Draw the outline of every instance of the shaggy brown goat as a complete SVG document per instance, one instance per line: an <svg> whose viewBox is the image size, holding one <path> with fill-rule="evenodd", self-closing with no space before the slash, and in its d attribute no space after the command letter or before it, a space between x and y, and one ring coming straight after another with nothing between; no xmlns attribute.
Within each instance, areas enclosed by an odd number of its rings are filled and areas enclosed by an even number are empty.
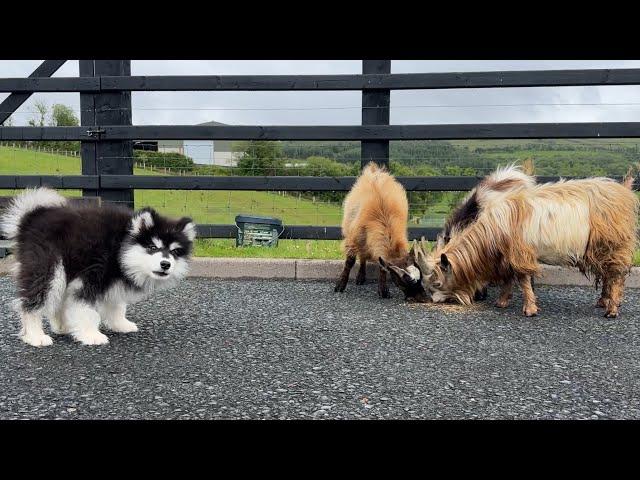
<svg viewBox="0 0 640 480"><path fill-rule="evenodd" d="M417 261L424 276L424 284L431 293L434 302L457 301L466 305L472 303L475 291L490 282L509 284L515 277L522 288L524 298L523 313L527 316L537 315L539 309L529 280L539 272L539 263L576 266L585 275L603 284L601 296L597 305L605 308L605 317L616 317L623 293L625 276L629 272L636 243L636 229L639 201L631 189L633 178L629 174L622 184L606 178L561 181L547 184L514 188L484 204L475 221L444 246L440 245L428 254L418 256ZM509 299L501 295L500 306L506 306Z"/></svg>
<svg viewBox="0 0 640 480"><path fill-rule="evenodd" d="M500 168L480 181L478 185L468 193L459 205L451 212L446 221L443 231L438 235L437 248L442 248L451 241L451 237L459 234L476 220L483 205L491 199L512 189L525 186L535 186L535 179L527 174L532 172L530 165L527 173L523 172L521 168L514 165L510 165L504 168ZM485 300L487 296L487 289L486 285L474 293L474 300ZM505 296L511 297L511 281L503 287Z"/></svg>

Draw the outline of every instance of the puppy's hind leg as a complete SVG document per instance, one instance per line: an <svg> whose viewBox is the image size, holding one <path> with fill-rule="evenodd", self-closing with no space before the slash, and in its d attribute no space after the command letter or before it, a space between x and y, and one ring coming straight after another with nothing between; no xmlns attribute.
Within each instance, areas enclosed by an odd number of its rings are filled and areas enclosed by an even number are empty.
<svg viewBox="0 0 640 480"><path fill-rule="evenodd" d="M49 312L48 317L51 331L58 335L70 334L71 332L67 316L67 312L75 294L79 291L82 285L81 281L76 279L70 283L63 295L59 296L61 299L59 303L49 306L48 310Z"/></svg>
<svg viewBox="0 0 640 480"><path fill-rule="evenodd" d="M68 334L69 332L65 324L63 316L63 310L61 309L49 317L49 322L50 328L53 333L57 335L61 335Z"/></svg>
<svg viewBox="0 0 640 480"><path fill-rule="evenodd" d="M114 332L125 333L137 332L138 328L136 324L126 319L126 304L122 303L110 303L103 305L100 309L100 316L106 328Z"/></svg>
<svg viewBox="0 0 640 480"><path fill-rule="evenodd" d="M81 300L74 298L69 298L65 304L64 318L69 332L76 340L86 345L99 345L109 343L108 337L99 331L100 320L100 316L96 310Z"/></svg>
<svg viewBox="0 0 640 480"><path fill-rule="evenodd" d="M21 318L22 328L20 332L20 337L25 343L38 347L51 345L53 341L51 337L45 334L42 327L42 319L44 314L48 315L59 307L66 285L63 269L61 263L47 262L25 269L20 264L16 266L17 279L19 295L18 308Z"/></svg>
<svg viewBox="0 0 640 480"><path fill-rule="evenodd" d="M21 340L30 345L37 347L47 346L52 345L53 341L51 337L45 333L42 327L42 314L41 310L33 311L28 311L21 308L21 316L22 328L20 332L20 336Z"/></svg>

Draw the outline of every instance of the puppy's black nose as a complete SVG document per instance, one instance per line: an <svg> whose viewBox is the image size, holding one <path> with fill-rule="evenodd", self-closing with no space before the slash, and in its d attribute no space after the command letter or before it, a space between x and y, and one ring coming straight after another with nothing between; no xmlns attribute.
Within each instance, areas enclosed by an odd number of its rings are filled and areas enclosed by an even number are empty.
<svg viewBox="0 0 640 480"><path fill-rule="evenodd" d="M167 270L171 267L171 263L165 260L164 260L160 262L160 265L163 270Z"/></svg>

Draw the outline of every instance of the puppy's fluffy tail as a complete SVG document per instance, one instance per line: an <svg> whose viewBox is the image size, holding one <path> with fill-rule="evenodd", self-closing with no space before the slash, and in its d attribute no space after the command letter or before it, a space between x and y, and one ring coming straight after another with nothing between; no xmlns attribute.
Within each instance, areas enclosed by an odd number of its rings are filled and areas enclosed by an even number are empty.
<svg viewBox="0 0 640 480"><path fill-rule="evenodd" d="M24 216L38 208L62 206L66 204L66 199L53 190L42 187L41 188L27 189L12 200L10 204L0 217L0 230L4 236L10 240L14 239L18 234L20 225Z"/></svg>

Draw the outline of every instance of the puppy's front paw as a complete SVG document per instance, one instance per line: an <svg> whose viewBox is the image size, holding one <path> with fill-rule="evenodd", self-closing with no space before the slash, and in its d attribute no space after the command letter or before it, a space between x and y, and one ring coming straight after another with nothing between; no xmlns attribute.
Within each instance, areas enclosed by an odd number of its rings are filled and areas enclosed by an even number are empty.
<svg viewBox="0 0 640 480"><path fill-rule="evenodd" d="M136 324L126 319L122 319L115 323L107 326L111 331L121 333L129 333L138 332L138 328Z"/></svg>
<svg viewBox="0 0 640 480"><path fill-rule="evenodd" d="M35 347L39 347L48 346L52 345L53 341L51 337L43 333L39 334L29 334L21 335L21 339L26 343Z"/></svg>
<svg viewBox="0 0 640 480"><path fill-rule="evenodd" d="M64 335L70 333L69 329L64 325L62 323L56 322L50 322L50 328L52 332L53 333L57 335Z"/></svg>
<svg viewBox="0 0 640 480"><path fill-rule="evenodd" d="M108 337L97 330L93 331L77 333L74 335L75 339L85 345L101 345L109 343Z"/></svg>

